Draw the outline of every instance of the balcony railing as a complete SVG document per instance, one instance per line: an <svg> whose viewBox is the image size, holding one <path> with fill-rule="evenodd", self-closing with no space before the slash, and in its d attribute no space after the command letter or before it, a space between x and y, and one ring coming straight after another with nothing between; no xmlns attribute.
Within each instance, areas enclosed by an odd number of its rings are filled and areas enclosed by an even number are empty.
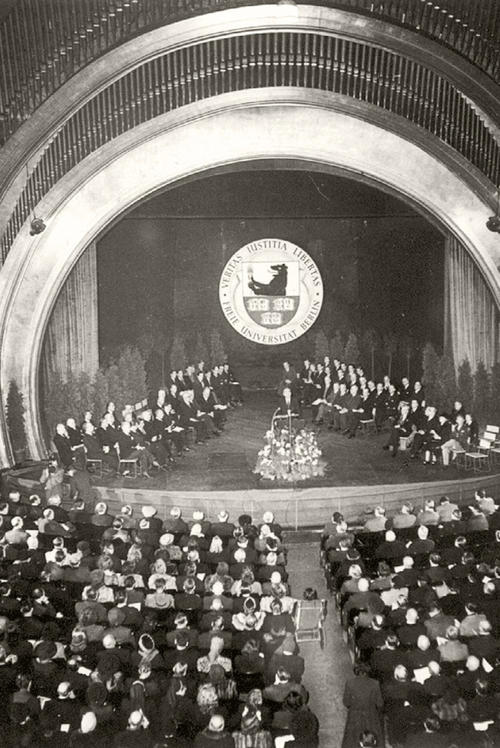
<svg viewBox="0 0 500 748"><path fill-rule="evenodd" d="M143 122L188 104L226 92L274 86L299 87L338 93L376 106L408 120L455 149L496 185L500 179L500 151L498 142L468 100L448 81L414 61L376 46L336 37L310 33L275 32L229 37L202 43L172 51L135 69L99 93L72 116L55 135L30 175L1 240L0 253L3 262L19 230L36 204L68 171L101 146Z"/></svg>
<svg viewBox="0 0 500 748"><path fill-rule="evenodd" d="M111 48L137 35L142 31L191 16L239 6L267 4L266 0L17 0L0 25L0 146L28 118L33 111L76 72ZM495 80L500 80L500 0L312 0L311 4L323 5L363 14L404 26L437 40L459 53L484 71Z"/></svg>

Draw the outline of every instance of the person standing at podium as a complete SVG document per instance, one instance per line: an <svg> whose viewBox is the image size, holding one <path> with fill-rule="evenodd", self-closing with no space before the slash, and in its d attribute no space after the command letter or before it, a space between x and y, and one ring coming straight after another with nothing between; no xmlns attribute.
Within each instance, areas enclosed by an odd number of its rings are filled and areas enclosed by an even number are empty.
<svg viewBox="0 0 500 748"><path fill-rule="evenodd" d="M278 411L278 415L286 416L289 415L297 416L301 417L301 411L299 399L292 393L292 389L289 387L285 387L282 392L282 397L281 395Z"/></svg>
<svg viewBox="0 0 500 748"><path fill-rule="evenodd" d="M285 388L289 388L294 394L297 390L298 386L298 380L297 375L293 366L291 366L289 361L283 362L283 367L280 381L278 387L278 394L283 395Z"/></svg>

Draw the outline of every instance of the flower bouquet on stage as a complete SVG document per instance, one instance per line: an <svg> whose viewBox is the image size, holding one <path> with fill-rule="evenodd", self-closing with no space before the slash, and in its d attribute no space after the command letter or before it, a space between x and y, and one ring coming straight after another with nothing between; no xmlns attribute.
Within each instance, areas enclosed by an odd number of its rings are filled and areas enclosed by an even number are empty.
<svg viewBox="0 0 500 748"><path fill-rule="evenodd" d="M323 476L325 472L326 462L322 457L322 453L318 445L315 432L304 427L295 429L292 425L290 417L287 422L287 427L276 426L279 422L273 418L272 428L265 433L265 446L258 452L257 463L253 471L264 479L281 482L296 482Z"/></svg>

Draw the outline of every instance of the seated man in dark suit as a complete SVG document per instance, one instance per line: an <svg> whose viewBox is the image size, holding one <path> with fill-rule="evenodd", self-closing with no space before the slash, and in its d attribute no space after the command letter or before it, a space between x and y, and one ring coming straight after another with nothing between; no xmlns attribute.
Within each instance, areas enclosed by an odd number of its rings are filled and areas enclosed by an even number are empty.
<svg viewBox="0 0 500 748"><path fill-rule="evenodd" d="M194 402L194 392L191 390L183 390L181 394L179 405L179 425L185 429L194 428L196 435L196 442L201 443L206 441L208 437L207 426L204 420L198 416L199 411Z"/></svg>
<svg viewBox="0 0 500 748"><path fill-rule="evenodd" d="M347 411L344 416L344 420L345 426L344 430L348 437L349 438L354 438L364 409L362 405L362 399L356 384L353 384L350 388L349 393L345 399L344 406Z"/></svg>
<svg viewBox="0 0 500 748"><path fill-rule="evenodd" d="M87 459L94 460L102 460L103 469L108 471L117 472L118 468L118 457L115 448L106 445L102 447L96 435L96 431L94 425L90 422L83 423L83 444L86 451Z"/></svg>
<svg viewBox="0 0 500 748"><path fill-rule="evenodd" d="M183 451L189 451L186 445L186 430L180 425L180 417L173 407L172 403L167 402L164 408L164 417L161 419L164 426L164 436L172 458L174 454L174 447L177 454L181 455Z"/></svg>
<svg viewBox="0 0 500 748"><path fill-rule="evenodd" d="M142 413L143 427L149 449L154 456L157 462L162 466L166 465L167 461L173 460L171 452L171 445L165 430L166 427L164 421L165 414L162 408L157 408L155 412L155 418L153 419L151 410L147 410Z"/></svg>
<svg viewBox="0 0 500 748"><path fill-rule="evenodd" d="M399 449L400 443L399 441L400 437L409 437L412 432L412 421L410 417L410 407L408 403L402 402L400 405L400 411L399 416L391 428L390 435L387 444L383 447L392 452L392 456L395 457Z"/></svg>
<svg viewBox="0 0 500 748"><path fill-rule="evenodd" d="M95 434L102 448L105 453L111 452L116 446L118 438L118 429L115 427L113 417L109 412L102 419L99 426L96 430Z"/></svg>
<svg viewBox="0 0 500 748"><path fill-rule="evenodd" d="M333 428L336 431L340 431L342 427L342 417L346 411L345 402L348 393L346 385L344 382L340 382L338 386L338 391L334 394L332 399L331 422L329 429Z"/></svg>
<svg viewBox="0 0 500 748"><path fill-rule="evenodd" d="M133 459L138 460L140 466L145 477L149 477L149 470L153 463L154 459L150 452L143 446L138 444L131 432L131 424L125 421L121 424L121 429L118 433L118 444L120 459Z"/></svg>
<svg viewBox="0 0 500 748"><path fill-rule="evenodd" d="M199 397L194 401L198 411L198 417L202 419L205 423L209 432L219 436L223 428L223 411L216 407L218 404L217 399L210 387L206 386Z"/></svg>
<svg viewBox="0 0 500 748"><path fill-rule="evenodd" d="M437 414L437 409L433 406L427 406L425 410L425 417L420 428L416 433L412 445L410 456L415 458L422 449L424 452L425 462L428 463L432 460L436 462L436 450L440 448L441 442L441 435L440 437L441 426Z"/></svg>

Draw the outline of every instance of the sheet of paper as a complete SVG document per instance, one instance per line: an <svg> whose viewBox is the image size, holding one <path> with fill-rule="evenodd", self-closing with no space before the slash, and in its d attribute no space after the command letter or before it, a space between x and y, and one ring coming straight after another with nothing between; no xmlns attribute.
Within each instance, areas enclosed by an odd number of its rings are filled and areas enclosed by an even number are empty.
<svg viewBox="0 0 500 748"><path fill-rule="evenodd" d="M482 660L482 666L486 673L488 673L492 672L494 668L491 665L487 659L483 657Z"/></svg>
<svg viewBox="0 0 500 748"><path fill-rule="evenodd" d="M474 722L473 725L475 730L478 731L487 731L489 727L489 726L493 724L493 720L488 720L490 721L478 722Z"/></svg>
<svg viewBox="0 0 500 748"><path fill-rule="evenodd" d="M284 745L289 742L294 741L294 736L292 735L287 735L283 736L280 736L275 738L275 748L283 748Z"/></svg>

